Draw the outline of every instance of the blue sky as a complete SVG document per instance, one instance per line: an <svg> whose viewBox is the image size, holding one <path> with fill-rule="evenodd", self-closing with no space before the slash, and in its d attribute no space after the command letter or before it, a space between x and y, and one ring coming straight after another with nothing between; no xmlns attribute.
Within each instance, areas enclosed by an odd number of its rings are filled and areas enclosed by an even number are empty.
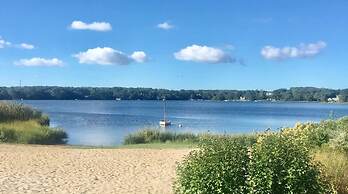
<svg viewBox="0 0 348 194"><path fill-rule="evenodd" d="M141 1L131 0L126 1L108 0L41 1L37 0L3 0L0 7L0 86L18 86L20 79L24 85L94 86L149 87L175 89L273 89L297 86L308 86L338 88L348 88L348 62L347 58L348 42L348 1L340 0L277 1L273 0L258 1L238 0L205 1L199 0L184 1L154 0Z"/></svg>

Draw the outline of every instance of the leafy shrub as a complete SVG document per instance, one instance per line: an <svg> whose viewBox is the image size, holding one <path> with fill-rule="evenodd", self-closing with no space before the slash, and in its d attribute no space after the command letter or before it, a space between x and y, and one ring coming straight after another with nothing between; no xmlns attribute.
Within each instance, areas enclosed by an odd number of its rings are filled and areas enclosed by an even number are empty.
<svg viewBox="0 0 348 194"><path fill-rule="evenodd" d="M192 151L186 159L178 166L177 173L178 176L175 188L176 193L277 193L327 193L331 191L331 186L323 174L319 165L312 160L307 144L303 143L299 140L294 140L292 136L280 132L278 133L266 133L259 135L256 142L253 136L236 137L230 136L213 137L201 141L197 150Z"/></svg>
<svg viewBox="0 0 348 194"><path fill-rule="evenodd" d="M348 117L344 117L336 120L330 120L322 121L319 123L312 123L298 124L293 128L283 129L283 134L286 135L294 141L301 143L309 149L314 154L316 161L321 163L323 166L324 174L327 174L328 178L333 185L335 190L339 193L348 193L347 190L348 179L346 175L348 175L347 164L345 161L348 156Z"/></svg>
<svg viewBox="0 0 348 194"><path fill-rule="evenodd" d="M307 147L311 148L322 147L320 146L330 145L330 147L341 150L344 150L348 152L348 117L346 117L336 120L330 120L322 121L319 123L306 123L302 124L300 123L295 125L295 127L282 129L282 133L290 137L295 141L297 141L307 145Z"/></svg>
<svg viewBox="0 0 348 194"><path fill-rule="evenodd" d="M199 149L192 151L182 164L179 165L177 171L178 178L175 185L175 189L176 193L207 193L211 194L218 193L233 193L238 194L243 193L247 193L248 189L247 184L248 162L249 164L248 148L252 140L246 137L237 137L231 138L222 136L220 137L211 137L202 141L199 145Z"/></svg>
<svg viewBox="0 0 348 194"><path fill-rule="evenodd" d="M0 123L0 142L7 143L11 143L34 144L62 144L66 143L67 135L64 131L60 129L50 128L47 126L43 126L34 120L29 121L18 121L6 123Z"/></svg>
<svg viewBox="0 0 348 194"><path fill-rule="evenodd" d="M250 192L255 193L326 193L330 191L330 185L322 175L320 166L312 160L310 153L305 144L302 144L298 141L294 141L293 137L282 133L266 133L259 136L257 143L253 145L249 170Z"/></svg>
<svg viewBox="0 0 348 194"><path fill-rule="evenodd" d="M342 151L346 152L348 155L348 117L344 117L336 121L334 121L334 129L331 134L329 143L328 144L331 148Z"/></svg>
<svg viewBox="0 0 348 194"><path fill-rule="evenodd" d="M282 133L297 142L300 143L306 144L306 146L314 148L315 147L321 146L324 144L328 143L330 138L331 128L323 127L322 127L324 123L298 123L292 128L286 128L282 129ZM330 123L325 123L326 124L332 124Z"/></svg>

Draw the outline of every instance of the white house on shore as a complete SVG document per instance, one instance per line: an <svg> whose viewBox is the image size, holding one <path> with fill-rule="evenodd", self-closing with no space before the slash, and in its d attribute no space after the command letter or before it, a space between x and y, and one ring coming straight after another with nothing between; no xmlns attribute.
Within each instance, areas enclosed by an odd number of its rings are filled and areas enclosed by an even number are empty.
<svg viewBox="0 0 348 194"><path fill-rule="evenodd" d="M246 97L242 96L241 95L239 100L242 101L246 101Z"/></svg>
<svg viewBox="0 0 348 194"><path fill-rule="evenodd" d="M337 95L335 98L329 98L328 97L327 102L331 103L335 103L340 101L340 96Z"/></svg>
<svg viewBox="0 0 348 194"><path fill-rule="evenodd" d="M266 96L268 96L268 97L273 95L273 92L268 92L267 91Z"/></svg>

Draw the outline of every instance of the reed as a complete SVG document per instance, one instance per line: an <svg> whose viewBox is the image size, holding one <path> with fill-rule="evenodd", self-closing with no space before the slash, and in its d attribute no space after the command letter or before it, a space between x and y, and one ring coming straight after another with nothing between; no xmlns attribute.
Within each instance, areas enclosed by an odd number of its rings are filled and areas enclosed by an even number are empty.
<svg viewBox="0 0 348 194"><path fill-rule="evenodd" d="M51 128L49 126L49 117L45 115L40 111L25 105L19 103L7 102L0 102L0 143L10 143L33 144L65 144L67 140L67 133L62 130L63 129Z"/></svg>
<svg viewBox="0 0 348 194"><path fill-rule="evenodd" d="M213 138L216 139L226 139L226 138L231 140L238 139L242 137L247 139L251 142L256 142L256 134L240 135L222 135L207 133L202 133L198 134L181 132L166 131L158 129L142 129L144 130L137 131L126 136L124 140L124 145L135 144L140 144L163 143L178 143L197 144Z"/></svg>
<svg viewBox="0 0 348 194"><path fill-rule="evenodd" d="M61 129L53 128L47 127L49 126L42 125L35 120L31 120L27 121L14 121L10 122L0 123L0 143L9 143L32 144L65 144L67 139L67 134Z"/></svg>
<svg viewBox="0 0 348 194"><path fill-rule="evenodd" d="M42 112L33 108L20 103L6 102L0 102L0 122L19 121L37 120L40 124L49 126L49 120L48 116L42 114Z"/></svg>
<svg viewBox="0 0 348 194"><path fill-rule="evenodd" d="M180 142L187 143L195 143L199 141L199 136L192 133L178 133L166 131L157 130L149 129L144 129L131 134L127 135L124 141L124 144L140 144L157 143L176 142L176 143Z"/></svg>

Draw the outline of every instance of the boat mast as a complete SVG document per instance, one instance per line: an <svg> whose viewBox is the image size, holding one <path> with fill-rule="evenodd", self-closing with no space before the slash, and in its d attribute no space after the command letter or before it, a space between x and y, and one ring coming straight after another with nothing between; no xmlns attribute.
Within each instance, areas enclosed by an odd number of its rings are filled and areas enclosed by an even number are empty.
<svg viewBox="0 0 348 194"><path fill-rule="evenodd" d="M163 99L164 103L164 121L166 121L166 102L165 98Z"/></svg>

